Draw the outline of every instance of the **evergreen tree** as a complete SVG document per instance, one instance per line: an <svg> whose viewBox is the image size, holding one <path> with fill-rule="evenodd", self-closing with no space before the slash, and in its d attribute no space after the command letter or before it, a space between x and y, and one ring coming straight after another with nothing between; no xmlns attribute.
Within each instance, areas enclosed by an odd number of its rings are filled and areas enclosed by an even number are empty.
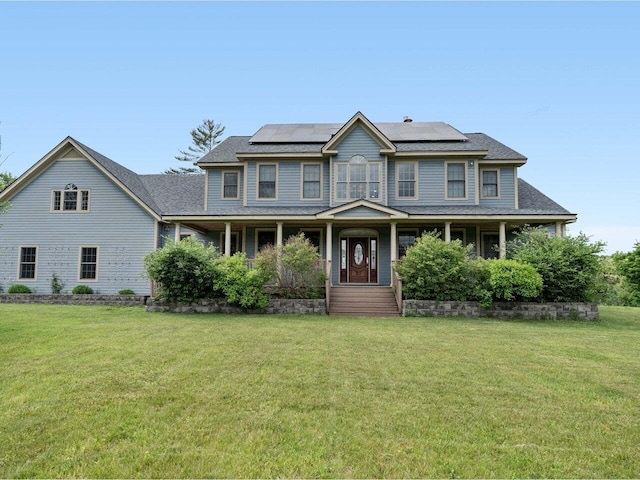
<svg viewBox="0 0 640 480"><path fill-rule="evenodd" d="M179 150L180 155L175 156L175 159L182 162L189 162L194 166L190 167L171 168L164 171L167 174L188 174L199 173L202 171L196 166L198 160L213 149L216 145L220 143L219 137L223 134L225 127L211 119L205 119L201 124L190 132L192 143L186 150Z"/></svg>

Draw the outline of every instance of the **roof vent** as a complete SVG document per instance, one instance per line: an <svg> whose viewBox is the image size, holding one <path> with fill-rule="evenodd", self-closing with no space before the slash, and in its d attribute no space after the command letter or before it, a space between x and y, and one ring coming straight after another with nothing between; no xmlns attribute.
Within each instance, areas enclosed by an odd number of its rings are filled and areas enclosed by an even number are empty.
<svg viewBox="0 0 640 480"><path fill-rule="evenodd" d="M404 116L403 118L403 122L405 123L409 123L412 122L412 119L407 116Z"/></svg>

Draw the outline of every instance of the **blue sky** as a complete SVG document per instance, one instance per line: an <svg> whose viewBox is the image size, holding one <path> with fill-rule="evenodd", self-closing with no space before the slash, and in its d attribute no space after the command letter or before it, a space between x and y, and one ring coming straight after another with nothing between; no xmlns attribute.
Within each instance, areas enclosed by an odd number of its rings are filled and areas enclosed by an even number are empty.
<svg viewBox="0 0 640 480"><path fill-rule="evenodd" d="M608 244L607 251L629 251L640 237L639 151L635 146L640 127L640 3L558 2L408 2L228 3L216 2L0 3L0 132L5 162L0 169L18 176L69 135L139 173L157 173L178 163L173 157L190 143L189 131L207 117L226 126L225 135L251 135L265 123L345 122L358 110L374 121L399 121L406 115L417 121L445 121L465 133L484 132L529 157L519 175L578 216L578 222L569 228L572 235L581 231Z"/></svg>

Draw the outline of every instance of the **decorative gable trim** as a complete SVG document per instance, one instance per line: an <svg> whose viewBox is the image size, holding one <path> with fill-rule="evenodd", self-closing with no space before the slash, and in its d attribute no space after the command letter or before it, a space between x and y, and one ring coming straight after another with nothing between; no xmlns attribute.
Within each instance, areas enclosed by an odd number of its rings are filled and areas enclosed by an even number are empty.
<svg viewBox="0 0 640 480"><path fill-rule="evenodd" d="M371 202L367 200L357 200L350 203L346 204L321 212L316 215L316 219L334 219L337 215L362 207L364 207L375 212L386 214L391 218L408 218L409 216L407 213Z"/></svg>
<svg viewBox="0 0 640 480"><path fill-rule="evenodd" d="M396 148L394 144L371 122L360 112L358 111L348 122L344 124L322 148L323 155L332 155L337 154L336 148L338 144L345 139L351 131L359 125L380 145L381 149L380 154L384 155L395 154Z"/></svg>

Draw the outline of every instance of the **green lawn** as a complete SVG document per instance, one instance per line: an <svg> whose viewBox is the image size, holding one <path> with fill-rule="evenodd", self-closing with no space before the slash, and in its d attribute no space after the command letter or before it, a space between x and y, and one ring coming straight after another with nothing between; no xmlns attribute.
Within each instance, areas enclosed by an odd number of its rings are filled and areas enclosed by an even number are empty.
<svg viewBox="0 0 640 480"><path fill-rule="evenodd" d="M601 322L408 318L402 319L374 319L327 317L150 314L139 308L1 305L0 319L0 477L178 477L493 477L615 478L640 476L640 309L601 307Z"/></svg>

